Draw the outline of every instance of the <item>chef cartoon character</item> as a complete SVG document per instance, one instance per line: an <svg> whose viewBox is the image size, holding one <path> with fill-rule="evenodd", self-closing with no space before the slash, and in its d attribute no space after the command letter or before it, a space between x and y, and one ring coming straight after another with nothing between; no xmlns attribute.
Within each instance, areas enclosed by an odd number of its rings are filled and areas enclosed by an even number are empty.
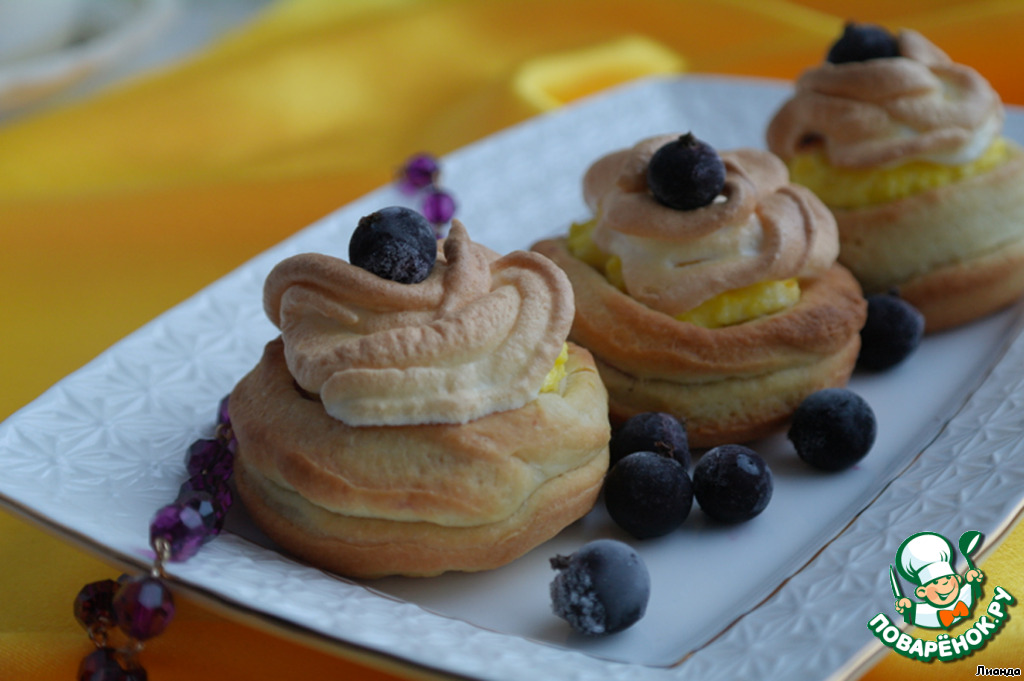
<svg viewBox="0 0 1024 681"><path fill-rule="evenodd" d="M975 603L981 594L980 586L985 576L973 565L967 555L968 568L962 576L953 569L954 551L951 543L944 536L930 532L923 532L911 536L903 542L896 554L897 569L904 578L917 585L913 593L924 602L914 602L903 594L894 573L891 574L894 595L897 599L894 607L908 623L925 628L948 629L956 623L969 616Z"/></svg>

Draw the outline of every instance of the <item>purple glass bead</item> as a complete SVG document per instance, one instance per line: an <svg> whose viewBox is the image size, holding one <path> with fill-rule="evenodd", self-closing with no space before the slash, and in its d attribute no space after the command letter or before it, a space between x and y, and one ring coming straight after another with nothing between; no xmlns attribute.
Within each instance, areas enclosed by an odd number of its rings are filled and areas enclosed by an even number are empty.
<svg viewBox="0 0 1024 681"><path fill-rule="evenodd" d="M189 447L186 457L186 467L190 477L201 475L211 478L226 480L231 477L233 470L233 458L227 448L219 440L201 439L196 441Z"/></svg>
<svg viewBox="0 0 1024 681"><path fill-rule="evenodd" d="M398 184L400 191L408 195L413 195L420 190L433 184L439 173L439 165L436 159L430 154L420 153L411 157L402 168L399 178Z"/></svg>
<svg viewBox="0 0 1024 681"><path fill-rule="evenodd" d="M219 403L217 417L217 425L230 425L229 399L230 395L226 395Z"/></svg>
<svg viewBox="0 0 1024 681"><path fill-rule="evenodd" d="M124 681L148 681L148 675L144 668L140 666L135 666L125 671Z"/></svg>
<svg viewBox="0 0 1024 681"><path fill-rule="evenodd" d="M177 498L179 500L186 498L192 493L198 491L209 491L221 484L203 475L197 475L191 477L180 486Z"/></svg>
<svg viewBox="0 0 1024 681"><path fill-rule="evenodd" d="M211 490L215 507L218 509L222 516L222 519L226 517L233 503L233 495L231 489L228 485L224 484L217 487Z"/></svg>
<svg viewBox="0 0 1024 681"><path fill-rule="evenodd" d="M432 223L436 225L446 224L454 216L456 207L453 197L445 191L438 189L433 189L425 197L423 201L422 211L424 216Z"/></svg>
<svg viewBox="0 0 1024 681"><path fill-rule="evenodd" d="M157 552L157 541L161 539L167 542L170 551L169 560L177 562L185 561L195 555L206 539L209 531L201 513L190 505L179 503L173 503L158 510L150 526L150 544Z"/></svg>
<svg viewBox="0 0 1024 681"><path fill-rule="evenodd" d="M116 651L111 648L104 647L96 650L84 658L80 663L77 677L78 681L129 681L130 678L120 664L117 658Z"/></svg>
<svg viewBox="0 0 1024 681"><path fill-rule="evenodd" d="M221 480L212 479L201 475L190 478L181 484L176 501L181 502L186 501L197 493L206 493L211 496L215 505L225 517L234 500L231 489L227 483Z"/></svg>
<svg viewBox="0 0 1024 681"><path fill-rule="evenodd" d="M114 618L112 600L120 585L116 581L108 579L87 584L80 590L74 601L74 616L81 626L88 630L94 625L106 623L113 624Z"/></svg>
<svg viewBox="0 0 1024 681"><path fill-rule="evenodd" d="M173 597L170 591L160 579L148 575L128 582L120 588L114 599L114 607L119 628L127 635L137 640L142 641L152 638L163 632L172 619L175 611Z"/></svg>
<svg viewBox="0 0 1024 681"><path fill-rule="evenodd" d="M221 532L227 512L226 508L220 507L212 493L201 491L180 500L178 502L193 509L200 515L207 530L207 535L203 538L204 542L212 539Z"/></svg>

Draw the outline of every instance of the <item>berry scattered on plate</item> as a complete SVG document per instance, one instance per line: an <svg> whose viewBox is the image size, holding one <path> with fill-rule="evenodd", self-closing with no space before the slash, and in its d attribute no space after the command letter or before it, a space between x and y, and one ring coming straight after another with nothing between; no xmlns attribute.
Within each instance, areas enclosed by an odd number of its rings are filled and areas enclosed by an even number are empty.
<svg viewBox="0 0 1024 681"><path fill-rule="evenodd" d="M865 457L873 445L876 437L877 427L874 412L861 396L845 388L830 388L813 393L804 400L794 413L787 436L793 444L800 458L815 468L827 471L837 471L849 468Z"/></svg>
<svg viewBox="0 0 1024 681"><path fill-rule="evenodd" d="M888 369L902 362L916 350L923 339L925 323L923 314L904 299L892 294L875 294L867 297L867 318L861 332L861 346L856 368L869 371L880 371Z"/></svg>
<svg viewBox="0 0 1024 681"><path fill-rule="evenodd" d="M626 456L635 452L645 451L657 453L676 458L688 472L691 464L691 458L686 429L682 422L673 415L662 412L644 412L631 417L614 433L609 444L610 450L610 465L613 465Z"/></svg>
<svg viewBox="0 0 1024 681"><path fill-rule="evenodd" d="M696 464L693 474L693 489L696 500L703 512L712 519L724 523L736 523L748 520L758 515L767 507L773 492L773 479L771 471L764 459L752 449L742 445L726 444L707 451Z"/></svg>
<svg viewBox="0 0 1024 681"><path fill-rule="evenodd" d="M686 469L678 460L655 452L639 451L628 455L613 466L605 478L604 487L604 501L608 513L621 528L636 539L647 539L665 535L681 526L691 511L693 499L692 483Z"/></svg>
<svg viewBox="0 0 1024 681"><path fill-rule="evenodd" d="M625 543L609 539L599 539L585 545L569 556L558 555L550 559L551 567L559 572L549 587L553 611L559 617L567 621L574 630L589 636L613 634L628 628L641 619L645 613L650 594L650 578L646 565L634 549Z"/></svg>

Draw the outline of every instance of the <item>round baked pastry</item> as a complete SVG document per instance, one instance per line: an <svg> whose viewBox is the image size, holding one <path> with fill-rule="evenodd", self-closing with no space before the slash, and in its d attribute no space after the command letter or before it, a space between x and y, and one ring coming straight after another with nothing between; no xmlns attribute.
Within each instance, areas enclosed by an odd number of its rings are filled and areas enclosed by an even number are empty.
<svg viewBox="0 0 1024 681"><path fill-rule="evenodd" d="M819 389L846 384L855 364L866 307L859 285L846 269L835 263L838 246L835 223L827 209L807 189L789 184L785 165L770 153L750 148L721 153L725 185L709 205L682 210L664 205L649 189L646 169L653 155L677 136L657 136L599 159L584 177L584 196L595 218L573 226L568 237L540 241L532 247L564 268L573 284L577 308L570 338L591 350L608 391L613 423L645 411L669 412L684 420L692 447L747 441L769 434L785 423L804 397Z"/></svg>
<svg viewBox="0 0 1024 681"><path fill-rule="evenodd" d="M586 513L594 503L608 465L607 395L588 351L565 342L574 314L569 280L553 263L535 253L515 252L502 257L471 241L462 225L455 222L426 280L411 285L390 281L335 257L317 254L298 255L281 262L266 279L263 307L282 335L267 345L261 362L235 386L230 398L231 423L238 442L235 472L239 495L255 522L280 546L316 565L347 576L365 578L393 575L427 576L451 570L472 571L494 568L517 558Z"/></svg>
<svg viewBox="0 0 1024 681"><path fill-rule="evenodd" d="M869 49L837 63L826 61L800 75L793 96L775 113L767 129L767 147L787 162L793 181L810 187L836 215L841 243L840 261L856 275L867 294L896 291L925 315L927 331L940 330L974 320L1012 302L1024 291L1024 150L1001 134L1005 111L997 94L977 71L956 63L919 33L904 29L894 36L877 27L850 24L841 42L851 35L871 33L877 42L891 41L891 48L876 54Z"/></svg>

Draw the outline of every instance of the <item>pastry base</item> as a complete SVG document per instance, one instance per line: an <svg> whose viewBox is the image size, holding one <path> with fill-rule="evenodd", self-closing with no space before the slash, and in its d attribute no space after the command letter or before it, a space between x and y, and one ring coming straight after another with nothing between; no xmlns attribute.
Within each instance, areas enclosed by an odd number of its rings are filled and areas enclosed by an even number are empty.
<svg viewBox="0 0 1024 681"><path fill-rule="evenodd" d="M986 173L895 201L863 208L834 210L840 234L840 261L854 272L867 294L895 291L919 309L925 316L928 333L960 325L994 312L1017 299L1024 291L1024 151L1013 145L1009 161Z"/></svg>
<svg viewBox="0 0 1024 681"><path fill-rule="evenodd" d="M632 376L598 360L597 366L610 395L610 415L612 423L618 425L635 414L649 411L666 412L681 416L686 423L689 442L692 447L702 448L731 443L742 443L766 437L784 427L800 403L809 395L817 390L845 385L849 379L860 348L859 336L849 339L840 351L814 362L756 376L729 378L705 383L686 384Z"/></svg>
<svg viewBox="0 0 1024 681"><path fill-rule="evenodd" d="M993 252L938 269L925 275L914 278L896 287L899 295L920 310L925 318L925 330L929 333L956 327L994 313L1018 300L1024 291L1024 238L1006 245Z"/></svg>
<svg viewBox="0 0 1024 681"><path fill-rule="evenodd" d="M668 411L685 421L691 446L704 447L748 441L770 434L784 424L807 394L823 388L845 385L853 370L860 347L860 331L866 316L866 304L859 285L849 271L837 264L818 278L800 280L801 300L783 312L721 329L706 329L678 320L642 305L607 282L599 272L571 255L563 238L539 242L533 248L563 266L572 282L576 298L576 315L570 338L591 350L609 392L610 412L614 423L644 411Z"/></svg>
<svg viewBox="0 0 1024 681"><path fill-rule="evenodd" d="M462 425L444 424L405 426L351 427L327 415L317 400L297 390L284 362L281 339L268 343L261 363L236 386L230 398L232 426L238 441L234 476L239 496L257 525L282 548L318 567L350 577L373 578L390 575L429 576L453 570L474 571L496 568L524 554L588 512L598 496L608 464L607 395L588 351L571 344L562 391L543 394L520 409L493 414Z"/></svg>

